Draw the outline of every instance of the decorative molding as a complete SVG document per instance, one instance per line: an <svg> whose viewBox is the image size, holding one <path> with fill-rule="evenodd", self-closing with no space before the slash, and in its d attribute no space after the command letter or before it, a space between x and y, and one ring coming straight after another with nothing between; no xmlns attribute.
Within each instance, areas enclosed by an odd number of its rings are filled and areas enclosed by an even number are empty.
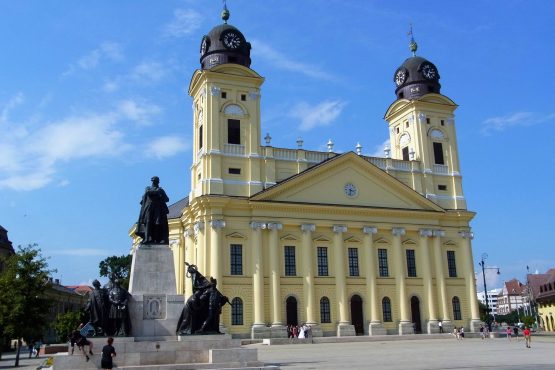
<svg viewBox="0 0 555 370"><path fill-rule="evenodd" d="M224 114L238 116L243 117L245 116L245 112L243 110L239 105L235 104L228 104L224 109Z"/></svg>
<svg viewBox="0 0 555 370"><path fill-rule="evenodd" d="M415 245L417 244L414 240L410 239L408 239L404 241L403 240L402 245Z"/></svg>
<svg viewBox="0 0 555 370"><path fill-rule="evenodd" d="M458 244L452 240L449 240L444 243L442 244L445 246L458 246Z"/></svg>
<svg viewBox="0 0 555 370"><path fill-rule="evenodd" d="M169 241L169 245L171 248L175 248L174 247L179 245L179 240L177 239L170 239Z"/></svg>
<svg viewBox="0 0 555 370"><path fill-rule="evenodd" d="M185 230L183 234L185 238L189 238L194 236L194 229L192 228L189 228L185 229Z"/></svg>
<svg viewBox="0 0 555 370"><path fill-rule="evenodd" d="M283 229L283 224L278 222L268 222L267 225L267 229L270 230L278 230L278 231Z"/></svg>
<svg viewBox="0 0 555 370"><path fill-rule="evenodd" d="M332 228L333 232L336 233L342 233L347 232L348 229L347 226L343 225L333 225Z"/></svg>
<svg viewBox="0 0 555 370"><path fill-rule="evenodd" d="M210 226L214 229L220 229L225 228L226 224L224 220L211 220L210 222Z"/></svg>
<svg viewBox="0 0 555 370"><path fill-rule="evenodd" d="M200 221L194 223L194 234L195 236L200 232L204 230L204 222Z"/></svg>
<svg viewBox="0 0 555 370"><path fill-rule="evenodd" d="M405 228L399 227L395 227L393 228L392 229L392 235L395 236L402 236L406 234L406 232Z"/></svg>
<svg viewBox="0 0 555 370"><path fill-rule="evenodd" d="M323 235L319 235L319 236L313 239L313 241L318 242L330 242L331 240Z"/></svg>
<svg viewBox="0 0 555 370"><path fill-rule="evenodd" d="M376 234L377 232L377 227L371 226L364 226L362 229L363 233L368 234Z"/></svg>
<svg viewBox="0 0 555 370"><path fill-rule="evenodd" d="M419 235L423 237L432 237L433 235L433 231L430 229L420 229L419 231Z"/></svg>
<svg viewBox="0 0 555 370"><path fill-rule="evenodd" d="M153 320L156 319L164 319L166 310L165 303L165 295L151 295L143 297L143 319Z"/></svg>
<svg viewBox="0 0 555 370"><path fill-rule="evenodd" d="M349 237L345 239L344 238L344 242L353 243L359 243L362 241L354 236L351 236Z"/></svg>
<svg viewBox="0 0 555 370"><path fill-rule="evenodd" d="M212 86L211 87L210 92L212 96L216 96L220 94L221 90L221 88L215 85L214 85Z"/></svg>
<svg viewBox="0 0 555 370"><path fill-rule="evenodd" d="M407 145L411 142L411 138L409 134L405 132L400 136L399 143L399 144L402 148L403 147Z"/></svg>
<svg viewBox="0 0 555 370"><path fill-rule="evenodd" d="M431 130L430 129L429 135L431 138L439 140L445 140L445 138L446 138L444 134L440 129L435 128Z"/></svg>
<svg viewBox="0 0 555 370"><path fill-rule="evenodd" d="M244 235L237 232L233 232L225 236L228 238L235 238L248 239Z"/></svg>
<svg viewBox="0 0 555 370"><path fill-rule="evenodd" d="M389 244L389 241L387 239L383 238L380 238L376 240L375 243L382 244Z"/></svg>
<svg viewBox="0 0 555 370"><path fill-rule="evenodd" d="M314 224L301 224L300 227L302 232L314 232L316 228L316 225Z"/></svg>
<svg viewBox="0 0 555 370"><path fill-rule="evenodd" d="M250 91L248 94L249 101L250 100L256 100L260 97L260 93L254 91Z"/></svg>
<svg viewBox="0 0 555 370"><path fill-rule="evenodd" d="M250 224L251 229L254 230L259 230L266 229L267 226L266 223L256 221L252 221Z"/></svg>
<svg viewBox="0 0 555 370"><path fill-rule="evenodd" d="M461 231L457 234L464 239L468 239L472 240L474 237L474 236L473 232L467 231Z"/></svg>
<svg viewBox="0 0 555 370"><path fill-rule="evenodd" d="M445 237L445 232L444 230L436 229L437 230L432 230L433 236L436 237Z"/></svg>
<svg viewBox="0 0 555 370"><path fill-rule="evenodd" d="M298 239L295 235L291 234L288 234L280 238L280 240L295 241L299 240Z"/></svg>

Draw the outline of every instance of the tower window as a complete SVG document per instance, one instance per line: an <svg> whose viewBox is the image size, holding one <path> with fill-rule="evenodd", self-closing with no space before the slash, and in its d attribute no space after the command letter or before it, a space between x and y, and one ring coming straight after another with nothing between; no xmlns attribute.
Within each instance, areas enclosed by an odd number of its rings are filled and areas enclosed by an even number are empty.
<svg viewBox="0 0 555 370"><path fill-rule="evenodd" d="M199 150L202 149L203 145L203 127L201 124L199 127L199 146L198 144Z"/></svg>
<svg viewBox="0 0 555 370"><path fill-rule="evenodd" d="M241 101L246 101L246 94L241 94Z"/></svg>
<svg viewBox="0 0 555 370"><path fill-rule="evenodd" d="M435 160L435 164L439 164L444 165L444 159L443 152L442 143L434 142L433 144L434 156Z"/></svg>
<svg viewBox="0 0 555 370"><path fill-rule="evenodd" d="M431 122L430 118L426 118L426 123L428 124L432 123Z"/></svg>
<svg viewBox="0 0 555 370"><path fill-rule="evenodd" d="M408 161L409 159L409 149L408 147L404 147L402 150L402 158L404 161Z"/></svg>
<svg viewBox="0 0 555 370"><path fill-rule="evenodd" d="M447 190L447 185L438 185L438 190L445 191Z"/></svg>
<svg viewBox="0 0 555 370"><path fill-rule="evenodd" d="M443 120L440 121L441 126L444 126L445 125L445 121Z"/></svg>
<svg viewBox="0 0 555 370"><path fill-rule="evenodd" d="M229 168L228 171L229 174L233 174L240 175L241 173L241 169L239 168Z"/></svg>
<svg viewBox="0 0 555 370"><path fill-rule="evenodd" d="M400 131L399 127L396 127L396 132L398 135Z"/></svg>
<svg viewBox="0 0 555 370"><path fill-rule="evenodd" d="M240 139L240 121L238 120L232 119L228 119L228 143L231 144L241 144Z"/></svg>
<svg viewBox="0 0 555 370"><path fill-rule="evenodd" d="M227 97L227 93L222 91L221 93L221 97L222 99L226 99Z"/></svg>
<svg viewBox="0 0 555 370"><path fill-rule="evenodd" d="M409 122L407 121L405 121L405 127L408 128L409 126Z"/></svg>

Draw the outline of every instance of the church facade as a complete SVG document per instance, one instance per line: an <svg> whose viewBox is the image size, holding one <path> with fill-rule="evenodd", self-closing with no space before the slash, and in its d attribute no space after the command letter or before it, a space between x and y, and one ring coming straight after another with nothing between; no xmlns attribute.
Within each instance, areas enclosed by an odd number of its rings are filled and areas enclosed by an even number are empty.
<svg viewBox="0 0 555 370"><path fill-rule="evenodd" d="M273 147L269 135L261 139L260 93L264 78L250 68L250 44L239 30L226 22L230 13L223 12L224 23L213 28L201 41L201 68L193 72L188 91L193 101L191 186L189 196L170 206L169 222L170 246L174 254L178 293L190 296L192 290L185 271L185 262L195 264L204 275L216 278L219 289L232 303L223 309L221 324L226 331L237 337L286 337L286 326L306 324L312 327L312 335L356 335L435 333L457 326L476 331L480 324L474 277L470 222L476 214L466 209L459 164L454 112L458 105L440 93L439 72L433 63L416 55L416 42L411 44L414 54L395 71L396 98L385 112L392 147L384 158L364 156L357 152L335 153L331 144L326 152Z"/></svg>

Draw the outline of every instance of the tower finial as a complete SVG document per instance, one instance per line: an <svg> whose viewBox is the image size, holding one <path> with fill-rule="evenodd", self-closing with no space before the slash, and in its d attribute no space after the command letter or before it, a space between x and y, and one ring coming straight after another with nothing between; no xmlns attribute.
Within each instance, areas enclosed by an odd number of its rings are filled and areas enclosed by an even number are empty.
<svg viewBox="0 0 555 370"><path fill-rule="evenodd" d="M413 32L412 23L410 23L410 28L408 34L411 37L410 41L409 48L413 55L414 56L416 56L416 53L418 45L417 44L415 40L414 41Z"/></svg>
<svg viewBox="0 0 555 370"><path fill-rule="evenodd" d="M221 13L222 20L227 24L227 22L230 16L230 13L228 9L227 8L226 0L223 0L223 9Z"/></svg>

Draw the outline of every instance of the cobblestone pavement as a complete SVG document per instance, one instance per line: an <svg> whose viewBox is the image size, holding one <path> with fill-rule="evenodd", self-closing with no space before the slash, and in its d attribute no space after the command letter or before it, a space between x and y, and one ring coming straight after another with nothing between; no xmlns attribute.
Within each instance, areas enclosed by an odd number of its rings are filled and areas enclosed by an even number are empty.
<svg viewBox="0 0 555 370"><path fill-rule="evenodd" d="M409 369L414 370L465 369L548 370L555 370L555 337L533 337L531 349L526 348L523 340L514 339L510 342L505 338L489 339L469 338L459 341L450 337L443 339L401 340L397 341L346 343L275 345L270 346L259 344L247 346L251 348L258 348L259 360L274 365L278 365L284 370L317 369L341 369L356 370L369 369L392 370Z"/></svg>

